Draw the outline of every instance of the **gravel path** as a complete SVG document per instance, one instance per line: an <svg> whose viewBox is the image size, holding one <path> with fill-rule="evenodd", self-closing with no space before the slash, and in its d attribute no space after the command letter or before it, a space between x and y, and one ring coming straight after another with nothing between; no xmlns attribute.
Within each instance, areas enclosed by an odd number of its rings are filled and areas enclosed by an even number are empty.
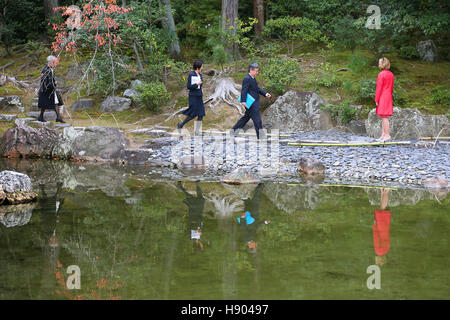
<svg viewBox="0 0 450 320"><path fill-rule="evenodd" d="M250 167L253 171L261 173L260 168L270 169L279 164L277 174L263 174L261 178L266 179L286 181L298 181L297 163L303 157L312 157L320 160L326 167L324 182L350 184L361 184L368 185L421 186L426 178L444 178L450 181L450 143L446 141L438 141L434 148L420 148L414 146L415 140L408 145L364 146L359 147L317 146L307 146L303 147L288 145L287 141L313 140L349 142L376 142L373 138L345 133L335 130L294 133L289 137L280 138L278 149L279 157L269 157L258 159L257 144L254 137L236 137L234 143L229 143L218 136L182 142L174 141L171 146L165 146L155 150L150 158L167 163L176 163L180 156L191 153L203 154L208 167L200 179L211 179L219 177L239 167ZM269 150L276 151L275 144L273 150L269 136L268 145L258 151L261 156L261 150Z"/></svg>

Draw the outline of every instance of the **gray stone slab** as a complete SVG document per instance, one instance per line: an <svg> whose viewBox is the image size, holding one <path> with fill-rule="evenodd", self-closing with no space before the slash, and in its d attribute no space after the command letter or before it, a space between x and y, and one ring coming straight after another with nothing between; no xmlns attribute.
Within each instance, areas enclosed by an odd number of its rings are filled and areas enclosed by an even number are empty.
<svg viewBox="0 0 450 320"><path fill-rule="evenodd" d="M54 111L45 111L44 114L44 119L47 121L52 121L56 120L56 112ZM27 115L29 117L33 117L37 119L39 117L40 113L41 112L37 112L31 111L33 112L28 112Z"/></svg>
<svg viewBox="0 0 450 320"><path fill-rule="evenodd" d="M11 120L17 119L17 115L13 114L0 114L0 121L13 121Z"/></svg>

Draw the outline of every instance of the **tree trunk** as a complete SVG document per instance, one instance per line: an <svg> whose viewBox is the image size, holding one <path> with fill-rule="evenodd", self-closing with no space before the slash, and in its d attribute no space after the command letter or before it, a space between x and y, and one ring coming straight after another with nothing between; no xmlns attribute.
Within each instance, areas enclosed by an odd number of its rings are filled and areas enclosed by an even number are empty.
<svg viewBox="0 0 450 320"><path fill-rule="evenodd" d="M178 39L175 27L174 19L172 14L172 10L170 2L170 0L162 0L163 5L165 6L166 12L166 18L163 22L164 26L168 32L171 40L170 39L170 44L169 51L170 55L174 57L178 57L180 54L180 48Z"/></svg>
<svg viewBox="0 0 450 320"><path fill-rule="evenodd" d="M255 26L255 32L258 37L261 33L262 33L264 25L264 0L254 0L253 3L253 12L254 16L258 21L258 22Z"/></svg>
<svg viewBox="0 0 450 320"><path fill-rule="evenodd" d="M222 31L236 35L237 22L238 16L238 0L222 0L221 27ZM225 47L225 50L229 53L235 58L239 55L238 47L237 43L233 43L230 47Z"/></svg>
<svg viewBox="0 0 450 320"><path fill-rule="evenodd" d="M136 58L136 60L139 72L142 73L144 72L143 66L140 59L138 50L137 49L136 42L137 41L133 40L133 48Z"/></svg>
<svg viewBox="0 0 450 320"><path fill-rule="evenodd" d="M9 37L7 29L6 19L6 15L8 7L8 1L5 1L2 3L3 5L1 12L0 27L5 30L1 36L2 38L3 44L5 48L5 50L8 56L10 55L9 48Z"/></svg>
<svg viewBox="0 0 450 320"><path fill-rule="evenodd" d="M55 8L59 6L58 1L59 0L44 0L44 11L46 20L47 20L57 15L57 12L53 10Z"/></svg>

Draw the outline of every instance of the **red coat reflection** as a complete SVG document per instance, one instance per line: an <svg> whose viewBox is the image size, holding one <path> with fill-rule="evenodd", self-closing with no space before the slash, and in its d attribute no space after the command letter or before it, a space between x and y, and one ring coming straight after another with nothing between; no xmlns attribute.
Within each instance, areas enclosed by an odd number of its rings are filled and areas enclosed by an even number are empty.
<svg viewBox="0 0 450 320"><path fill-rule="evenodd" d="M383 256L387 254L390 248L390 225L391 211L387 210L375 210L374 213L373 236L374 244L375 251L378 256Z"/></svg>

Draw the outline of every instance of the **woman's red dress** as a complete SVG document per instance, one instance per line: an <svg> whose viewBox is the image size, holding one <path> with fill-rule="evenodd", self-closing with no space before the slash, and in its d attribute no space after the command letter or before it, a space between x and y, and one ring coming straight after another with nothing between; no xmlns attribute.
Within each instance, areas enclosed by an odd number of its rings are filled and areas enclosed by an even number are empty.
<svg viewBox="0 0 450 320"><path fill-rule="evenodd" d="M392 72L385 69L380 72L377 79L376 93L375 100L378 104L376 108L376 112L378 116L383 117L391 117L393 113L393 98L392 98L394 82L394 76Z"/></svg>

